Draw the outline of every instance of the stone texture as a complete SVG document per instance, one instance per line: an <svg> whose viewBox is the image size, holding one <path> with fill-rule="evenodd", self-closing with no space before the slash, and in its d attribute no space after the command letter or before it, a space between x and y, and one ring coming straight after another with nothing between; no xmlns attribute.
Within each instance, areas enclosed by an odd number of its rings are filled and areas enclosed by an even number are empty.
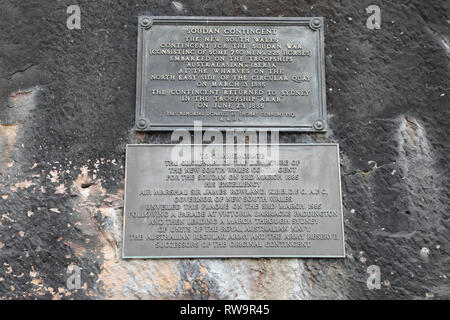
<svg viewBox="0 0 450 320"><path fill-rule="evenodd" d="M444 1L321 1L198 1L81 1L81 30L68 30L66 9L73 1L20 1L2 0L0 15L0 298L53 299L149 298L226 299L330 299L379 298L450 299L448 139L449 113L449 55L448 2ZM281 134L281 142L339 142L341 151L343 194L347 258L342 260L288 259L120 260L125 144L145 142L169 142L169 133L137 134L133 131L135 102L136 16L144 13L157 15L247 16L325 16L327 99L330 129L327 134ZM380 30L367 30L365 7L374 3L381 7L382 24ZM382 284L380 289L369 290L366 285L368 265L380 266ZM80 290L71 290L66 287L68 265L82 268Z"/></svg>

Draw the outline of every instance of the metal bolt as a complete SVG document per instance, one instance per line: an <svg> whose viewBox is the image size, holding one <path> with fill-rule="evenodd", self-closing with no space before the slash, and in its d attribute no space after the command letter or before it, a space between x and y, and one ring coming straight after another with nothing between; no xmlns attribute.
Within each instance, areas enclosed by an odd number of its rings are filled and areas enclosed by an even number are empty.
<svg viewBox="0 0 450 320"><path fill-rule="evenodd" d="M319 18L315 18L311 21L310 25L312 29L316 30L320 28L321 26L321 20Z"/></svg>
<svg viewBox="0 0 450 320"><path fill-rule="evenodd" d="M140 119L137 124L138 128L143 129L147 127L147 121L144 119Z"/></svg>
<svg viewBox="0 0 450 320"><path fill-rule="evenodd" d="M325 122L322 120L318 120L314 123L313 127L317 130L323 130L325 127Z"/></svg>
<svg viewBox="0 0 450 320"><path fill-rule="evenodd" d="M151 25L151 20L148 18L144 18L141 20L141 24L143 27L147 27Z"/></svg>

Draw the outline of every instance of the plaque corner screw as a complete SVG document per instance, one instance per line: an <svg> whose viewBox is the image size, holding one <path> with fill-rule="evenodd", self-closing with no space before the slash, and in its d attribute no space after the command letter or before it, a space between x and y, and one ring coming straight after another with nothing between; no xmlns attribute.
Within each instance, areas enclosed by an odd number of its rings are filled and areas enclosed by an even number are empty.
<svg viewBox="0 0 450 320"><path fill-rule="evenodd" d="M313 18L310 22L310 28L314 30L317 30L321 28L322 24L322 22L320 18Z"/></svg>
<svg viewBox="0 0 450 320"><path fill-rule="evenodd" d="M140 129L145 129L147 126L147 121L144 119L140 119L137 123L137 127Z"/></svg>
<svg viewBox="0 0 450 320"><path fill-rule="evenodd" d="M325 123L324 121L319 119L320 120L315 121L313 125L313 127L317 130L324 130L325 128Z"/></svg>
<svg viewBox="0 0 450 320"><path fill-rule="evenodd" d="M142 27L146 28L146 29L150 28L152 24L152 20L148 18L143 18L140 23Z"/></svg>

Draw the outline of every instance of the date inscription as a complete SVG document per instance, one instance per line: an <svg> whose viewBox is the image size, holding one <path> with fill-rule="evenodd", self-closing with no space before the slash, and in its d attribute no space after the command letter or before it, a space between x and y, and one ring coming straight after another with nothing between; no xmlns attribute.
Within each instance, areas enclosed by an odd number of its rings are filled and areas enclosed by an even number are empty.
<svg viewBox="0 0 450 320"><path fill-rule="evenodd" d="M334 144L302 145L287 144L277 146L278 154L276 159L267 157L265 152L250 152L245 147L239 157L234 153L224 161L211 161L203 156L176 162L172 157L179 152L174 145L129 145L127 148L123 258L150 257L154 258L173 257L344 257L343 227L338 152L338 146ZM211 147L206 145L194 145L202 151ZM223 151L224 156L231 153ZM219 147L226 148L227 144Z"/></svg>
<svg viewBox="0 0 450 320"><path fill-rule="evenodd" d="M137 93L136 126L138 130L169 130L180 127L193 127L193 120L202 121L204 127L226 128L231 127L266 127L297 131L326 131L326 119L323 48L323 22L321 18L262 18L256 19L244 18L154 17L140 17L138 35Z"/></svg>

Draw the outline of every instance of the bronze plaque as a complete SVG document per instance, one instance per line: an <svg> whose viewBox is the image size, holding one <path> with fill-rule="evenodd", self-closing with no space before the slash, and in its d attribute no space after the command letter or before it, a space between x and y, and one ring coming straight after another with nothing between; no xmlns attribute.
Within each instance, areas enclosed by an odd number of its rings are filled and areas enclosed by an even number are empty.
<svg viewBox="0 0 450 320"><path fill-rule="evenodd" d="M174 155L179 154L180 145L127 145L123 247L123 258L249 257L345 257L339 164L338 145L332 144L303 145L299 144L265 145L270 151L275 157L266 157L261 145L252 145L253 151L247 146L239 151L232 145L216 145L215 153L223 149L227 161L207 161L206 152L212 145L198 145L186 146L187 154L201 154L200 158L190 157L182 161L175 160Z"/></svg>
<svg viewBox="0 0 450 320"><path fill-rule="evenodd" d="M172 17L140 16L138 25L136 129L141 131L158 130L170 130L193 127L193 121L201 121L203 127L223 129L239 127L252 128L273 128L282 130L319 132L326 130L326 105L325 100L323 19L319 17L311 18L292 17L272 18L216 17Z"/></svg>

